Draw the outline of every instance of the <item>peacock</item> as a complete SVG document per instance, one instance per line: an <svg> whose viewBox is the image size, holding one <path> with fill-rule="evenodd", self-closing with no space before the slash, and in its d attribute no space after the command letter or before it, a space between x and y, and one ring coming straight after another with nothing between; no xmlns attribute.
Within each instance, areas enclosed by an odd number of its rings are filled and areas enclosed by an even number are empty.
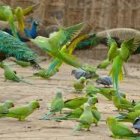
<svg viewBox="0 0 140 140"><path fill-rule="evenodd" d="M24 29L25 35L29 38L33 38L33 39L37 37L38 33L37 35L37 28L39 24L39 22L34 20L32 23L31 29L27 29L27 28Z"/></svg>
<svg viewBox="0 0 140 140"><path fill-rule="evenodd" d="M116 40L116 41L119 45L120 47L120 45L124 40L128 40L132 38L134 38L134 42L138 42L136 41L139 40L140 36L140 31L136 30L137 29L125 28L115 28L111 29L99 32L95 34L96 33L91 33L91 36L80 42L79 43L77 46L77 49L85 49L90 47L88 46L92 47L96 46L100 44L105 44L103 45L107 46L107 41L108 33L111 37L112 38ZM136 54L140 54L140 43L139 42L137 49L133 52L134 56Z"/></svg>
<svg viewBox="0 0 140 140"><path fill-rule="evenodd" d="M25 35L18 32L17 33L18 38L22 41L25 42L31 41L30 40L30 38L34 38L37 37L37 28L39 24L38 21L34 21L36 20L32 21L31 29L25 28L24 27L24 31ZM13 35L12 30L8 28L5 28L2 30L10 34L11 35Z"/></svg>
<svg viewBox="0 0 140 140"><path fill-rule="evenodd" d="M2 61L6 59L8 57L14 57L18 60L27 61L25 62L30 62L33 67L38 68L40 68L39 64L37 63L37 59L38 55L29 48L28 47L26 44L27 43L22 42L17 38L16 38L13 36L3 31L0 31L0 61Z"/></svg>

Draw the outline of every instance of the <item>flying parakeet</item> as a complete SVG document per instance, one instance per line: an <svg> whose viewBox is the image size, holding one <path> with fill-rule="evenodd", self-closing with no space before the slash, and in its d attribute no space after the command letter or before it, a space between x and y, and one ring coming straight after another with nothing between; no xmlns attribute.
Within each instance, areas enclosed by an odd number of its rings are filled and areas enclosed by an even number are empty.
<svg viewBox="0 0 140 140"><path fill-rule="evenodd" d="M104 60L96 67L99 69L105 69L111 64L111 60L110 62L108 58Z"/></svg>
<svg viewBox="0 0 140 140"><path fill-rule="evenodd" d="M92 119L94 119L93 116L92 112L91 107L88 103L85 103L84 106L84 110L79 119L78 118L79 123L74 129L74 131L80 131L81 129L85 129L89 131L90 129L90 127L94 120Z"/></svg>
<svg viewBox="0 0 140 140"><path fill-rule="evenodd" d="M7 21L9 24L12 31L12 34L16 37L18 38L17 33L17 28L15 24L15 20L16 22L17 20L20 31L23 31L24 27L24 16L25 16L33 12L33 11L37 6L38 5L33 5L28 7L24 9L20 7L17 7L14 9L9 6L7 6L1 5L0 8L0 20Z"/></svg>

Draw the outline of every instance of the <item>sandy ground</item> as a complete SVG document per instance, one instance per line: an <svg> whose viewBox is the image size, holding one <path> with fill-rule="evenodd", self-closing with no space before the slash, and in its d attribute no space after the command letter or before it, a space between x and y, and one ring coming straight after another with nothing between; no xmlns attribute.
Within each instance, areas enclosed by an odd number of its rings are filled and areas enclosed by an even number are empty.
<svg viewBox="0 0 140 140"><path fill-rule="evenodd" d="M34 99L40 99L41 109L37 110L31 115L29 116L25 122L20 122L15 119L9 118L4 118L0 119L0 140L58 140L85 140L89 139L96 140L111 140L110 134L111 134L107 127L105 123L105 119L109 116L116 114L115 109L111 102L110 102L100 95L99 100L98 106L99 110L102 114L102 118L100 122L98 127L93 126L91 129L91 132L79 132L76 137L72 131L73 127L78 123L74 121L53 122L55 121L45 121L39 120L43 114L47 112L47 105L51 100L54 96L57 89L59 89L63 91L64 98L67 99L73 97L77 95L72 92L73 88L72 85L74 78L69 74L73 68L67 65L63 65L58 73L49 80L44 80L40 78L28 77L33 74L33 69L29 67L30 68L22 68L18 66L14 65L13 68L16 69L19 74L23 76L29 81L35 85L28 85L24 83L16 83L8 81L4 82L3 74L3 70L1 68L0 71L1 75L0 80L0 102L10 99L14 100L15 104L18 106L26 103ZM126 91L128 98L131 99L140 100L140 79L136 78L125 78L121 83L121 90ZM138 76L140 78L140 64L128 64L127 66L130 74L134 76ZM99 61L87 60L83 60L92 64L92 65L96 65ZM103 75L107 74L107 70L105 71L98 71ZM47 62L43 62L42 65L43 67L47 67ZM128 126L132 127L131 125Z"/></svg>

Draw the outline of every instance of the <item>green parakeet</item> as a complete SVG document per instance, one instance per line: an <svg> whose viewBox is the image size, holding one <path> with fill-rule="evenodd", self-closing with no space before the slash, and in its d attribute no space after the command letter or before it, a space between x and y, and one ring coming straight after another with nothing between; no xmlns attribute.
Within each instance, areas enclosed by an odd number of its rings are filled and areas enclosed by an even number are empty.
<svg viewBox="0 0 140 140"><path fill-rule="evenodd" d="M3 103L0 103L0 117L4 116L5 114L9 112L9 110L7 109L14 107L14 105L13 101L9 100L7 100Z"/></svg>
<svg viewBox="0 0 140 140"><path fill-rule="evenodd" d="M20 31L23 31L24 25L24 16L25 16L33 12L33 11L36 7L38 5L33 5L28 7L24 9L20 7L17 7L14 9L9 6L5 6L1 5L0 8L0 20L7 21L8 21L9 24L12 31L12 33L14 36L18 38L17 33L17 28L15 24L15 21L17 21L19 26Z"/></svg>
<svg viewBox="0 0 140 140"><path fill-rule="evenodd" d="M73 85L74 89L78 92L80 92L84 89L85 85L86 79L85 77L81 77L81 78L75 81Z"/></svg>
<svg viewBox="0 0 140 140"><path fill-rule="evenodd" d="M132 110L134 106L132 102L128 101L126 98L115 95L113 97L112 95L112 100L114 104L115 107L119 110L128 110L128 112L131 108Z"/></svg>
<svg viewBox="0 0 140 140"><path fill-rule="evenodd" d="M111 72L110 70L110 74L113 80L114 88L116 89L117 95L118 93L119 87L118 83L119 84L118 82L120 82L118 81L123 79L123 73L122 69L123 65L123 61L121 57L119 56L121 55L117 55L113 60Z"/></svg>
<svg viewBox="0 0 140 140"><path fill-rule="evenodd" d="M80 131L81 129L85 129L90 130L90 127L94 120L92 119L94 119L93 116L92 112L91 107L88 103L85 103L84 106L84 110L80 117L78 121L79 121L79 123L74 129L74 131Z"/></svg>
<svg viewBox="0 0 140 140"><path fill-rule="evenodd" d="M111 61L117 56L118 52L118 45L116 41L110 37L108 37L108 41L109 49L107 56L108 60Z"/></svg>
<svg viewBox="0 0 140 140"><path fill-rule="evenodd" d="M55 98L52 100L49 112L42 117L41 119L44 120L48 120L49 119L52 114L53 116L56 112L60 112L61 114L61 112L64 107L64 103L62 95L62 93L58 91L56 94Z"/></svg>
<svg viewBox="0 0 140 140"><path fill-rule="evenodd" d="M87 103L88 98L86 97L76 97L78 98L69 99L64 102L64 107L67 108L71 109L75 109L79 107L85 103L86 101Z"/></svg>
<svg viewBox="0 0 140 140"><path fill-rule="evenodd" d="M4 70L4 74L5 80L10 80L16 82L23 82L29 84L31 84L32 86L32 84L24 80L17 76L16 71L13 71L8 65L3 62L1 63L2 65L1 66Z"/></svg>
<svg viewBox="0 0 140 140"><path fill-rule="evenodd" d="M31 66L30 62L27 62L19 60L15 60L14 62L22 67L26 67Z"/></svg>
<svg viewBox="0 0 140 140"><path fill-rule="evenodd" d="M134 37L133 39L127 40L122 42L120 50L120 55L123 60L123 61L127 62L127 61L130 56L132 51L133 51L134 46L133 42L134 44Z"/></svg>
<svg viewBox="0 0 140 140"><path fill-rule="evenodd" d="M132 122L133 123L134 122L136 118L140 116L140 110L136 110L136 111L125 113L119 113L118 117L117 115L116 118L118 121L128 122Z"/></svg>
<svg viewBox="0 0 140 140"><path fill-rule="evenodd" d="M109 100L112 100L112 96L115 94L116 90L113 88L97 88L99 89L99 93L104 96Z"/></svg>
<svg viewBox="0 0 140 140"><path fill-rule="evenodd" d="M96 95L96 94L100 92L100 89L99 89L94 86L90 84L88 86L87 84L85 88L86 94L87 96L91 96L91 97Z"/></svg>
<svg viewBox="0 0 140 140"><path fill-rule="evenodd" d="M99 69L105 69L111 64L111 60L110 62L108 58L104 60L96 67Z"/></svg>
<svg viewBox="0 0 140 140"><path fill-rule="evenodd" d="M60 112L60 114L64 106L64 101L63 100L62 93L61 92L57 92L56 95L51 104L50 112L55 112L53 113L58 112Z"/></svg>
<svg viewBox="0 0 140 140"><path fill-rule="evenodd" d="M127 139L131 137L135 137L137 135L135 134L134 134L132 130L131 130L125 125L119 122L114 118L112 117L108 117L106 123L107 121L107 124L109 128L113 135L111 135L115 138L127 138Z"/></svg>
<svg viewBox="0 0 140 140"><path fill-rule="evenodd" d="M40 70L32 75L35 75L33 76L41 77L45 79L48 79L52 76L58 72L58 70L57 69L53 69L50 71L47 70L49 69L42 69Z"/></svg>
<svg viewBox="0 0 140 140"><path fill-rule="evenodd" d="M25 25L24 24L24 15L23 11L21 7L17 7L15 10L15 13L16 19L18 22L18 27L22 33L23 32L24 32Z"/></svg>
<svg viewBox="0 0 140 140"><path fill-rule="evenodd" d="M14 15L12 11L12 8L9 6L0 6L0 20L7 21L8 21L9 24L12 31L12 33L15 37L19 37L17 35L17 30L16 26L14 22L15 18L14 20Z"/></svg>
<svg viewBox="0 0 140 140"><path fill-rule="evenodd" d="M6 116L4 117L9 117L16 118L20 121L24 121L26 117L27 117L31 114L38 108L40 107L39 102L37 101L32 101L30 102L26 105L21 106L17 107L10 108L8 113L4 115Z"/></svg>
<svg viewBox="0 0 140 140"><path fill-rule="evenodd" d="M140 103L138 103L134 106L133 110L140 110Z"/></svg>
<svg viewBox="0 0 140 140"><path fill-rule="evenodd" d="M52 76L56 74L59 70L60 66L62 65L63 61L57 58L54 58L50 63L47 69L42 69L40 70L36 73L34 73L34 76L42 77L43 78L48 79ZM61 50L61 52L66 51L66 45L65 45L61 48L60 52Z"/></svg>
<svg viewBox="0 0 140 140"><path fill-rule="evenodd" d="M65 113L67 114L61 117L56 117L50 119L52 120L60 121L63 120L76 120L80 117L84 110L83 107L83 105L81 105L81 106L75 109L74 109L71 111L67 113ZM98 101L97 97L96 96L94 97L90 97L87 102L92 108L92 112L95 117L97 120L98 122L100 119L100 115L95 106L95 105Z"/></svg>

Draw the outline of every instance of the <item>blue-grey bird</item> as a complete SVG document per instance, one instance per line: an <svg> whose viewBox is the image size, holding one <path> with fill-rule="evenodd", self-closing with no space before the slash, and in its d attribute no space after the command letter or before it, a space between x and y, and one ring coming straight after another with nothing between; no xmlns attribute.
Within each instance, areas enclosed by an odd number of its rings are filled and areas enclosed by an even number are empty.
<svg viewBox="0 0 140 140"><path fill-rule="evenodd" d="M73 71L72 69L71 75L75 75L73 76L77 79L81 79L79 78L84 77L87 79L94 78L98 77L97 76L95 73L87 72L82 69L74 69Z"/></svg>
<svg viewBox="0 0 140 140"><path fill-rule="evenodd" d="M133 128L135 128L138 132L139 134L140 132L140 117L137 117L133 123Z"/></svg>
<svg viewBox="0 0 140 140"><path fill-rule="evenodd" d="M107 76L104 76L97 78L96 82L97 84L101 84L105 86L105 87L109 87L113 84L112 79L111 77Z"/></svg>

